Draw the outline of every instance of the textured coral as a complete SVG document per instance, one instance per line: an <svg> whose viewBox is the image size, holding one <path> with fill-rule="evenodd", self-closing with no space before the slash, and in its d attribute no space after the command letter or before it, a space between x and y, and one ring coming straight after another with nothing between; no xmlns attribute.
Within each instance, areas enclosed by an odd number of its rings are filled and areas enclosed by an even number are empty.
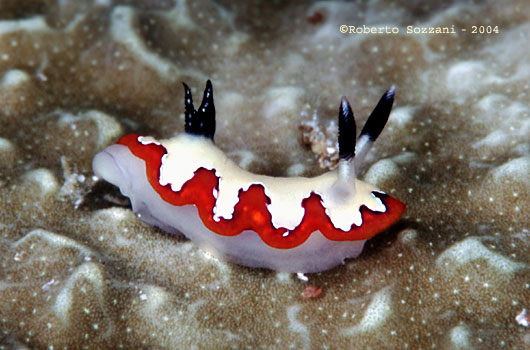
<svg viewBox="0 0 530 350"><path fill-rule="evenodd" d="M0 349L126 348L167 349L529 349L530 331L517 317L530 307L530 49L528 42L530 5L526 1L450 2L311 2L146 0L26 1L0 1ZM382 92L392 84L398 84L395 108L361 176L408 204L406 215L395 227L370 241L363 255L343 266L302 280L293 275L240 267L210 258L185 239L177 239L139 221L114 187L94 180L90 166L93 155L128 131L167 137L183 130L183 80L199 97L207 77L214 82L218 123L216 142L229 156L250 170L273 175L314 175L322 172L315 155L302 142L299 126L317 116L315 124L324 129L336 116L341 94L349 97L360 125ZM398 26L401 34L340 34L339 25ZM452 35L405 34L406 26L451 26L468 29ZM498 25L500 34L471 34L471 25ZM318 295L307 297L307 292L319 290Z"/></svg>

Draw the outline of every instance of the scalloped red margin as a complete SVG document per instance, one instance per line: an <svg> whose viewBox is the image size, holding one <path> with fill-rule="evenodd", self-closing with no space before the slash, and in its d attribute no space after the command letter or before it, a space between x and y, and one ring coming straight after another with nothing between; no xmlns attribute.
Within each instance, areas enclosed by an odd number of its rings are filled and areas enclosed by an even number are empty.
<svg viewBox="0 0 530 350"><path fill-rule="evenodd" d="M329 240L338 241L353 241L369 239L390 226L400 218L405 209L405 204L385 194L373 192L383 202L387 209L384 213L371 211L364 205L360 207L363 223L360 227L353 225L351 230L347 232L334 227L321 203L321 197L314 193L302 201L302 206L305 211L304 217L299 225L284 236L288 230L284 228L276 228L272 225L271 216L265 205L271 202L265 194L263 186L256 184L250 186L248 190L239 192L239 202L235 205L232 219L221 218L219 222L213 219L213 211L216 200L213 194L214 189L218 190L219 180L214 171L201 168L195 171L194 177L187 181L178 192L173 191L169 185L163 186L159 183L160 170L162 156L168 152L163 146L155 144L144 145L138 141L139 134L130 134L121 138L118 143L127 146L135 156L145 161L147 178L152 187L161 197L165 201L176 206L195 205L204 224L209 230L220 235L229 236L235 236L246 230L255 231L267 245L280 249L292 249L304 243L312 232L319 231Z"/></svg>

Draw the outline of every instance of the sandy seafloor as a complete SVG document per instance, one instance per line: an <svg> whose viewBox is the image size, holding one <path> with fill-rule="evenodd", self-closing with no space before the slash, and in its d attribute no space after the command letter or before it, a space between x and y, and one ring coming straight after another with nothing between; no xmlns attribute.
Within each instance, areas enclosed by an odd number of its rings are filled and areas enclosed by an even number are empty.
<svg viewBox="0 0 530 350"><path fill-rule="evenodd" d="M526 1L377 1L369 2L129 0L121 1L1 0L0 9L0 349L530 349L530 329L524 325L524 310L530 309L530 3ZM348 96L360 127L386 87L397 84L396 102L387 126L369 156L360 176L408 205L404 217L390 229L371 240L360 257L330 271L309 275L307 283L290 274L242 267L212 259L187 240L175 238L140 221L116 188L94 178L91 166L93 155L129 131L165 138L183 131L183 80L190 85L198 101L207 78L213 81L217 115L216 143L243 167L262 174L312 176L324 172L320 145L321 130L333 129L341 95ZM397 27L400 34L340 34L342 25ZM456 34L406 34L408 26L455 26ZM310 121L315 128L316 145L303 145L300 125ZM308 285L323 289L321 295L303 301L300 294ZM499 33L472 34L472 25L498 28Z"/></svg>

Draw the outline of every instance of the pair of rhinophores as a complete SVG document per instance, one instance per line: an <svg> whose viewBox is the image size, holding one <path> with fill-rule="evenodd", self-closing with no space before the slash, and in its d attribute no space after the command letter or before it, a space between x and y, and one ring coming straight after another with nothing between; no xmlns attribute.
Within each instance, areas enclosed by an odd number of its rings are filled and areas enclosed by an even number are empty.
<svg viewBox="0 0 530 350"><path fill-rule="evenodd" d="M401 217L405 209L405 205L372 186L356 178L355 168L364 157L386 124L394 100L394 87L385 92L369 117L356 144L356 127L353 112L347 99L342 97L339 110L339 132L338 141L340 160L337 169L313 178L297 177L275 177L253 174L241 168L227 157L213 142L215 130L215 111L212 84L208 79L201 106L195 110L190 89L185 83L185 132L171 139L157 140L151 137L132 134L122 137L117 144L108 147L96 155L93 161L93 169L97 176L119 187L122 193L130 198L134 212L144 221L174 234L183 234L204 250L219 258L252 267L262 267L284 272L307 273L323 271L343 263L344 259L359 256L366 240L386 229Z"/></svg>

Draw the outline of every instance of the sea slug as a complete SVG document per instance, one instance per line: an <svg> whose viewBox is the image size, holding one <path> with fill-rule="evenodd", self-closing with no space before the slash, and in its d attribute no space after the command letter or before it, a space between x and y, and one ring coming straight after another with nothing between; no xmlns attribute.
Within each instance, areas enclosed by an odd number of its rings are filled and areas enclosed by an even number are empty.
<svg viewBox="0 0 530 350"><path fill-rule="evenodd" d="M119 187L122 193L130 198L134 212L143 220L172 233L183 234L204 250L219 258L247 266L268 268L279 271L309 273L327 270L361 253L365 241L387 228L401 217L406 206L373 186L356 178L355 163L363 158L384 127L391 111L394 97L394 87L386 91L368 119L356 143L356 126L352 110L346 98L342 98L339 110L339 133L338 140L340 160L337 169L313 178L297 177L275 177L253 174L241 168L227 157L214 143L215 113L212 84L208 79L201 106L195 110L190 89L185 83L185 132L171 139L161 140L135 134L127 135L95 156L92 166L96 175Z"/></svg>

